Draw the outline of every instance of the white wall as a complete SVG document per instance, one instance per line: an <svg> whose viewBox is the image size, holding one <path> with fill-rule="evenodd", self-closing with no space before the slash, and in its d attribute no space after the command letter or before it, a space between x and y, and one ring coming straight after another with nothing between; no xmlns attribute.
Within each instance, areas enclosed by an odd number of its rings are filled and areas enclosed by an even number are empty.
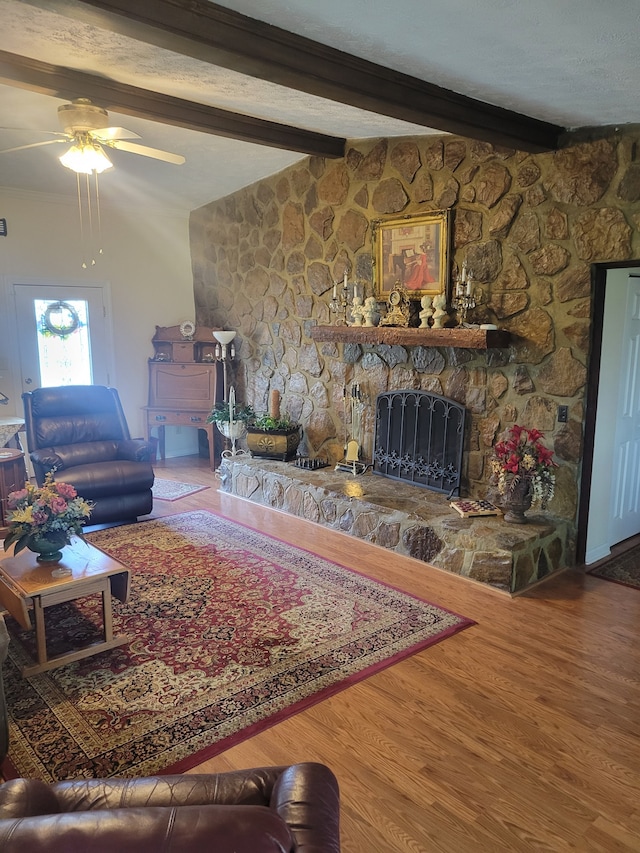
<svg viewBox="0 0 640 853"><path fill-rule="evenodd" d="M154 351L150 342L157 326L173 325L195 317L188 225L188 211L172 211L133 205L118 207L102 204L102 244L104 253L93 267L83 271L77 203L75 199L0 189L0 217L7 219L8 236L0 238L0 317L0 390L10 397L9 405L0 407L0 416L22 415L18 355L11 343L8 324L12 322L13 312L9 296L11 284L28 280L65 282L108 283L111 295L115 373L110 380L119 391L132 434L141 436L144 422L141 409L147 402L147 361ZM194 430L186 430L185 440L190 449L195 445ZM171 442L168 434L169 450L182 439L179 435Z"/></svg>

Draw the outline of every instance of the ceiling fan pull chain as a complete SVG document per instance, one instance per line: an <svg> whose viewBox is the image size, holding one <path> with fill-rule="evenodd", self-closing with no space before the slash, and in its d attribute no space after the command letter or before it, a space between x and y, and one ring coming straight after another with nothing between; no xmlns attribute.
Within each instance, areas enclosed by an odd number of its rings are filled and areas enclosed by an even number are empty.
<svg viewBox="0 0 640 853"><path fill-rule="evenodd" d="M93 213L91 199L90 177L87 173L86 178L87 204L89 231L89 248L91 256L91 267L96 265L94 249L95 244L93 222Z"/></svg>
<svg viewBox="0 0 640 853"><path fill-rule="evenodd" d="M82 205L82 197L80 181L80 173L76 173L77 183L78 210L79 212L80 240L82 261L81 265L83 269L87 268L85 247L84 224L84 219Z"/></svg>
<svg viewBox="0 0 640 853"><path fill-rule="evenodd" d="M99 175L96 170L95 174L96 211L98 234L98 255L103 255L102 240L101 215L99 188Z"/></svg>

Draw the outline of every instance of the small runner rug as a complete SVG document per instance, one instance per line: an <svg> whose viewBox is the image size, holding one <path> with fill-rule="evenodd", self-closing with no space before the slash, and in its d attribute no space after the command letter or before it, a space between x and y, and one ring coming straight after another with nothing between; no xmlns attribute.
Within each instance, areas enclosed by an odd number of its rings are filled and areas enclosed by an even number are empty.
<svg viewBox="0 0 640 853"><path fill-rule="evenodd" d="M640 545L636 545L624 553L607 561L600 566L594 568L588 571L588 573L601 578L638 589L640 589Z"/></svg>
<svg viewBox="0 0 640 853"><path fill-rule="evenodd" d="M131 569L132 592L126 605L114 600L114 630L133 637L131 643L23 680L19 670L35 652L33 635L7 617L11 638L5 670L10 720L10 753L4 774L41 778L46 781L83 777L141 776L164 772L181 772L338 691L475 623L458 615L256 531L202 510L93 532L88 539ZM61 651L61 642L83 645L101 621L99 595L46 609L50 654Z"/></svg>
<svg viewBox="0 0 640 853"><path fill-rule="evenodd" d="M206 485L193 484L158 478L155 478L152 490L154 499L158 499L168 501L174 501L208 488Z"/></svg>

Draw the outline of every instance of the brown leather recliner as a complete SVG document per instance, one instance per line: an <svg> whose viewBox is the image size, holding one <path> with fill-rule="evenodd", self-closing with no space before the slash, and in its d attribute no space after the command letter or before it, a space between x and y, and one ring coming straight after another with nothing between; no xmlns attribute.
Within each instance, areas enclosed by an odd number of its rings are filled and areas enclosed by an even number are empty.
<svg viewBox="0 0 640 853"><path fill-rule="evenodd" d="M174 775L135 779L77 780L48 784L35 780L15 779L0 785L0 849L5 853L58 853L114 853L158 853L308 853L340 853L338 781L328 767L315 763L302 763L286 767L269 767L207 775Z"/></svg>
<svg viewBox="0 0 640 853"><path fill-rule="evenodd" d="M131 439L117 389L91 385L40 388L23 394L28 445L37 483L42 486L46 473L54 468L54 478L73 485L81 497L95 504L88 524L132 520L151 512L153 504L151 488L155 479L151 462L153 450L150 444L140 439Z"/></svg>

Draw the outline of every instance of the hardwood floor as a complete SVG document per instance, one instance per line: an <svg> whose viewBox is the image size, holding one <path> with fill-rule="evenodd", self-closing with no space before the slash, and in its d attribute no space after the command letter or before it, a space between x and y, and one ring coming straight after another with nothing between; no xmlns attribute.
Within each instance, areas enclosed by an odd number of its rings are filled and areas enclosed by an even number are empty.
<svg viewBox="0 0 640 853"><path fill-rule="evenodd" d="M219 492L206 460L185 457L156 464L156 476L206 484L213 487L173 503L156 501L153 516L206 508L286 540L476 620L475 626L383 671L202 764L191 772L223 771L236 768L311 760L327 763L337 775L341 788L343 849L345 853L531 851L640 851L640 592L571 570L515 598L354 539Z"/></svg>

